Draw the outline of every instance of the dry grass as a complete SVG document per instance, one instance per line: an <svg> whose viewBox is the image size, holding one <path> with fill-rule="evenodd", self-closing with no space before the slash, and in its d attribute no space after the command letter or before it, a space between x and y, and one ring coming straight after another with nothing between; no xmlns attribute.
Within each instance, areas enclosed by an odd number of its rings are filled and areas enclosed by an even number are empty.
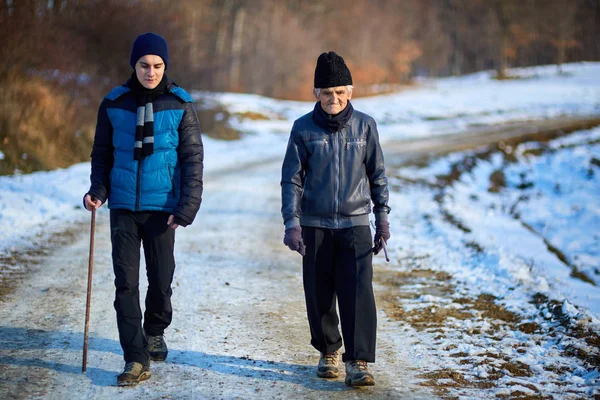
<svg viewBox="0 0 600 400"><path fill-rule="evenodd" d="M225 140L235 140L240 139L241 133L230 126L229 121L231 115L224 107L208 108L200 106L196 107L201 129L203 134L213 138Z"/></svg>
<svg viewBox="0 0 600 400"><path fill-rule="evenodd" d="M12 174L17 169L23 172L64 167L89 159L93 135L94 119L96 111L89 106L84 107L77 97L69 95L66 89L35 77L12 76L2 83L3 94L0 98L0 149L5 156L0 162L0 174Z"/></svg>
<svg viewBox="0 0 600 400"><path fill-rule="evenodd" d="M501 191L502 189L506 187L506 178L504 172L501 170L496 170L490 175L489 179L490 183L488 190L489 192L493 193L497 193Z"/></svg>
<svg viewBox="0 0 600 400"><path fill-rule="evenodd" d="M249 111L245 111L247 112L243 112L235 113L234 115L242 119L247 119L255 121L258 120L270 120L271 118L261 113Z"/></svg>

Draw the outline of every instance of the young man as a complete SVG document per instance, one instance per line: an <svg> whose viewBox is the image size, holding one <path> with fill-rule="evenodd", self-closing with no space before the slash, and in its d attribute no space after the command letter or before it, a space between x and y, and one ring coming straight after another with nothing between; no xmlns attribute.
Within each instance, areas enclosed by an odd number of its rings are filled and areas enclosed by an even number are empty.
<svg viewBox="0 0 600 400"><path fill-rule="evenodd" d="M174 252L175 229L192 223L200 207L203 185L203 147L198 119L191 96L167 78L165 71L169 63L167 42L155 33L146 33L137 37L132 48L130 64L134 71L126 83L113 89L100 104L92 154L91 188L84 197L85 209L96 209L109 200L112 254L116 290L115 303L120 342L124 352L125 369L117 378L118 385L133 385L150 377L149 365L150 359L161 361L167 357L168 351L163 335L172 320L171 287L175 267ZM143 243L149 287L146 296L143 329L139 295L140 243Z"/></svg>
<svg viewBox="0 0 600 400"><path fill-rule="evenodd" d="M336 296L339 306L345 350L342 358L345 363L346 383L350 386L374 386L374 379L366 363L375 361L376 309L372 286L372 254L379 252L390 236L387 216L389 212L387 179L375 121L370 116L354 110L350 102L353 88L351 74L342 57L333 52L321 54L317 61L314 80L314 91L317 101L313 111L296 120L293 126L282 168L282 215L286 226L284 244L303 255L303 279L312 344L321 354L316 375L325 378L339 377L339 350L342 345L336 309ZM369 222L372 201L374 206L376 229L373 249Z"/></svg>

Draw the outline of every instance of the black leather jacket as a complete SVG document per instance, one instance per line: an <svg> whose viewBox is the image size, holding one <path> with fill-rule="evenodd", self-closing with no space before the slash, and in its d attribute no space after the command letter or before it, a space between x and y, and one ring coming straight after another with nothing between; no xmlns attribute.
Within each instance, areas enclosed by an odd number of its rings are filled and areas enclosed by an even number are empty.
<svg viewBox="0 0 600 400"><path fill-rule="evenodd" d="M390 209L387 204L389 195L383 155L375 122L372 117L355 110L348 122L340 131L333 133L321 128L313 120L311 111L294 122L282 167L282 214L286 229L298 225L335 229L339 229L368 224L372 200L376 219L386 219Z"/></svg>

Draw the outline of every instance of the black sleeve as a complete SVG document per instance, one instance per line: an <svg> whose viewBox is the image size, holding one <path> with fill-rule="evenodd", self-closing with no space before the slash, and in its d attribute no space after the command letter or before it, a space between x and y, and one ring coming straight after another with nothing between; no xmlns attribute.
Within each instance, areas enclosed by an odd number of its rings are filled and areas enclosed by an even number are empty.
<svg viewBox="0 0 600 400"><path fill-rule="evenodd" d="M293 126L288 143L282 167L281 191L282 199L282 215L286 229L300 224L301 205L307 161L307 154L306 149L296 133Z"/></svg>
<svg viewBox="0 0 600 400"><path fill-rule="evenodd" d="M372 200L374 204L374 213L377 220L382 219L386 219L390 211L388 204L389 197L388 180L386 174L383 153L379 142L379 138L376 124L374 120L369 121L369 130L367 139L366 171L369 181Z"/></svg>
<svg viewBox="0 0 600 400"><path fill-rule="evenodd" d="M107 101L105 98L99 108L93 146L91 154L91 173L90 177L91 185L88 194L104 203L107 199L110 193L110 175L114 162L114 149L112 140L113 132L113 128L108 117L107 110Z"/></svg>
<svg viewBox="0 0 600 400"><path fill-rule="evenodd" d="M202 200L203 186L203 163L204 153L198 116L193 103L184 103L184 113L178 130L179 134L179 144L177 149L181 172L181 194L178 204L173 212L173 214L182 226L187 226L193 222L198 211Z"/></svg>

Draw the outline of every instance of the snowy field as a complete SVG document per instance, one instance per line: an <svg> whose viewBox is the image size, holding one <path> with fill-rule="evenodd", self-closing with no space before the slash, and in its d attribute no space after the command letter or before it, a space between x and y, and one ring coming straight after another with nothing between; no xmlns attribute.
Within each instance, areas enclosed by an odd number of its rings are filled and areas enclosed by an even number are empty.
<svg viewBox="0 0 600 400"><path fill-rule="evenodd" d="M600 326L600 128L589 129L544 142L528 142L491 152L480 149L452 153L435 159L425 165L389 166L391 219L390 265L376 261L382 277L405 277L400 289L390 289L391 278L380 278L376 290L391 292L384 306L388 315L405 321L402 333L411 341L410 356L432 375L419 377L443 388L441 394L466 398L515 397L515 393L563 398L586 398L600 395L597 341L576 340L575 331L598 338ZM557 75L555 66L513 70L521 79L494 81L486 71L466 77L424 81L414 89L386 95L353 100L354 107L375 117L383 146L400 141L459 134L472 129L514 122L600 115L600 63L565 64L563 75ZM82 163L63 170L0 177L0 259L39 245L56 233L88 220L89 214L82 209L81 200L89 185L90 163ZM214 177L242 166L265 163L280 165L293 120L313 109L313 103L281 101L253 95L194 93L204 106L219 105L233 115L230 125L244 133L238 141L219 141L205 137L205 170ZM270 119L252 120L235 116L250 112L261 114ZM0 279L10 275L19 264L0 269ZM422 316L437 313L446 315L435 324ZM269 194L277 193L277 172L269 170L274 179ZM218 248L209 248L202 257L219 257ZM202 207L199 218L216 210ZM570 351L590 356L573 357Z"/></svg>
<svg viewBox="0 0 600 400"><path fill-rule="evenodd" d="M581 131L547 143L529 142L503 152L499 151L486 158L478 158L478 152L454 153L435 162L426 168L409 167L395 170L390 179L391 184L399 189L398 196L405 196L407 185L402 178L415 180L424 185L436 185L441 177L449 176L453 167L467 168L462 162L467 161L469 170L452 184L444 187L442 200L436 199L441 210L452 215L458 221L448 225L452 228L460 227L452 239L459 243L477 243L478 247L469 253L485 253L483 266L496 265L492 276L508 276L513 277L539 291L546 292L552 286L558 292L565 293L560 299L568 299L596 315L600 315L600 291L594 287L600 285L600 209L600 127L586 131ZM400 200L400 209L405 204L424 204L421 197ZM503 187L491 190L495 182L489 178L495 173L499 175ZM487 279L477 279L489 290ZM551 244L560 255L547 248ZM427 212L429 206L424 206L423 214ZM573 268L580 274L572 274Z"/></svg>
<svg viewBox="0 0 600 400"><path fill-rule="evenodd" d="M514 383L514 377L495 375L509 358L518 367L516 374L524 385L520 390L527 395L547 394L568 396L598 394L600 382L598 366L600 323L600 202L600 127L543 143L528 142L490 154L486 151L454 153L423 168L412 166L389 171L396 207L389 219L395 235L390 248L397 265L396 271L407 273L415 269L414 259L420 260L418 268L452 276L453 292L444 296L427 294L427 287L408 298L398 297L402 313L420 316L429 313L449 313L444 324L429 324L432 336L420 334L420 346L434 352L444 361L443 370L459 371L461 378L473 384L491 379ZM488 301L501 312L494 316L487 307L479 308L464 298ZM590 363L581 362L565 355L578 348ZM490 321L463 314L473 313L473 308L487 312ZM513 387L509 390L491 390L489 395L509 394L518 389ZM586 341L575 340L565 333L569 331L577 336L586 337Z"/></svg>

